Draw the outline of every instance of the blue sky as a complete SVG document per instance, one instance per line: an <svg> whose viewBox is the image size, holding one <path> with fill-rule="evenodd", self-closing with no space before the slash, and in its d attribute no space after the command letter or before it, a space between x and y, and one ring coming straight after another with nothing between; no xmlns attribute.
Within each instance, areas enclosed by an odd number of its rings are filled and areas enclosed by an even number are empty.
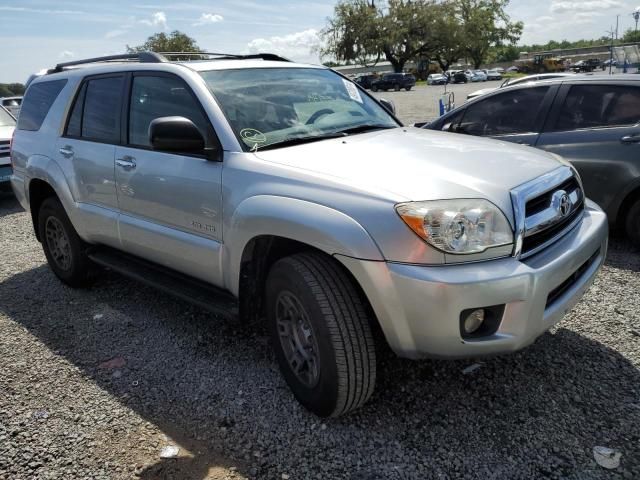
<svg viewBox="0 0 640 480"><path fill-rule="evenodd" d="M200 46L207 50L237 53L267 51L283 54L299 61L318 62L313 49L319 42L317 34L333 11L334 0L295 1L289 0L187 0L180 2L160 0L103 0L99 2L75 0L0 0L0 43L3 47L0 57L0 83L23 81L33 72L65 60L123 52L126 44L135 45L143 43L148 36L159 31L181 30L195 38ZM526 26L522 42L544 42L550 39L570 39L600 37L614 24L616 15L620 13L621 31L634 25L630 13L640 4L640 0L512 0L508 10L513 19L524 21Z"/></svg>

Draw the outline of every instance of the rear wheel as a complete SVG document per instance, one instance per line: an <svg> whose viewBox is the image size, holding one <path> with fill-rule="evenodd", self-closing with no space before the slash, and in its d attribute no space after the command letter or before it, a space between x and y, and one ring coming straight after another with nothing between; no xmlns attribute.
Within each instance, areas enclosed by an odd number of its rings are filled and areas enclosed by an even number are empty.
<svg viewBox="0 0 640 480"><path fill-rule="evenodd" d="M50 267L57 277L63 282L73 287L85 286L88 282L90 266L90 261L86 255L86 245L77 234L66 213L60 201L54 197L48 197L41 205L38 217L38 229L44 252Z"/></svg>
<svg viewBox="0 0 640 480"><path fill-rule="evenodd" d="M371 89L373 92L377 92L378 91L378 87L375 85L371 87Z"/></svg>
<svg viewBox="0 0 640 480"><path fill-rule="evenodd" d="M627 236L635 245L640 246L640 199L638 199L630 207L626 217L625 224L625 231Z"/></svg>
<svg viewBox="0 0 640 480"><path fill-rule="evenodd" d="M400 91L400 85L398 84L397 83L394 87L394 91Z"/></svg>
<svg viewBox="0 0 640 480"><path fill-rule="evenodd" d="M407 86L405 89L406 91L410 91L412 87L411 86Z"/></svg>
<svg viewBox="0 0 640 480"><path fill-rule="evenodd" d="M333 259L314 253L303 253L284 258L274 264L268 276L266 288L267 315L273 346L282 374L298 401L312 412L321 417L338 416L358 408L368 400L374 389L376 374L376 361L373 337L363 301L349 278Z"/></svg>

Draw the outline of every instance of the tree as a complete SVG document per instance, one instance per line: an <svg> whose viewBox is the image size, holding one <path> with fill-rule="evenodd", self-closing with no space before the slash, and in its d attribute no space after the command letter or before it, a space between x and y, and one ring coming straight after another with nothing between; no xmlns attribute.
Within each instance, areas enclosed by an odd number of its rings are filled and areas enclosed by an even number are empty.
<svg viewBox="0 0 640 480"><path fill-rule="evenodd" d="M515 44L521 36L523 28L523 22L512 23L505 10L510 0L454 0L464 36L465 52L477 69L483 63L491 47L499 47L504 45Z"/></svg>
<svg viewBox="0 0 640 480"><path fill-rule="evenodd" d="M388 0L386 9L376 6L374 0L340 0L334 10L334 17L329 20L327 26L321 33L326 45L321 51L322 56L331 56L338 61L353 61L361 65L370 66L374 65L383 57L391 63L395 72L402 72L406 63L419 57L428 57L433 49L433 33L436 17L435 0Z"/></svg>
<svg viewBox="0 0 640 480"><path fill-rule="evenodd" d="M438 8L437 17L439 18L434 27L434 49L432 53L434 60L436 60L443 71L449 70L451 66L464 56L465 52L464 33L460 22L456 15L455 3L451 2L445 2L435 7Z"/></svg>
<svg viewBox="0 0 640 480"><path fill-rule="evenodd" d="M155 34L149 37L144 44L134 47L126 46L128 53L134 53L147 51L160 52L190 52L197 53L203 51L198 46L195 40L184 33L176 30L167 35L163 32ZM184 60L195 57L181 57L177 56L173 59L180 60Z"/></svg>
<svg viewBox="0 0 640 480"><path fill-rule="evenodd" d="M626 43L639 42L640 42L640 31L633 29L628 29L625 33L622 38L622 42Z"/></svg>
<svg viewBox="0 0 640 480"><path fill-rule="evenodd" d="M25 90L25 86L20 83L11 83L9 84L0 84L0 97L12 96L16 96L23 95Z"/></svg>

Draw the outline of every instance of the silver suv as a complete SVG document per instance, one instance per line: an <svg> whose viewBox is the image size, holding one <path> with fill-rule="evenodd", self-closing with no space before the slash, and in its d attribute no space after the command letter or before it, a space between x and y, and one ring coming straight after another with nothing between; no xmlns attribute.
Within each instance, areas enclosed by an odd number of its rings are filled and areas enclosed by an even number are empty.
<svg viewBox="0 0 640 480"><path fill-rule="evenodd" d="M580 178L572 167L558 156L506 143L404 127L388 109L349 80L324 67L295 64L270 54L247 57L218 55L205 60L172 62L160 54L145 53L62 64L33 80L27 90L12 148L13 188L22 205L31 212L34 228L53 272L69 286L86 286L93 264L106 266L223 314L238 312L241 319L265 320L282 373L300 403L319 416L337 416L363 405L373 392L376 376L376 331L400 357L460 358L511 352L529 345L575 305L593 280L606 255L608 226L604 212L584 197Z"/></svg>

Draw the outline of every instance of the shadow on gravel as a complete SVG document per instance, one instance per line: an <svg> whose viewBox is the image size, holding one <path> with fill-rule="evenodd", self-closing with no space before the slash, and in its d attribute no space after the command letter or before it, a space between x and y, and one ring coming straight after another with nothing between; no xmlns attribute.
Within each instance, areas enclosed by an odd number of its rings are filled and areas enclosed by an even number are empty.
<svg viewBox="0 0 640 480"><path fill-rule="evenodd" d="M603 478L609 474L594 463L591 450L597 444L622 450L622 467L616 472L640 479L640 372L622 354L565 328L543 335L531 348L509 356L482 360L480 368L467 376L461 371L474 362L406 361L384 354L375 396L365 408L345 418L321 422L297 405L278 373L263 332L253 332L230 321L217 321L204 312L109 272L101 276L91 290L76 291L63 287L44 266L15 275L0 284L0 311L22 325L49 348L81 369L85 376L193 453L193 458L159 460L141 473L142 478L205 479L216 466L235 466L241 474L255 478L280 478L286 471L293 478L351 478L364 480L414 478ZM127 360L119 378L97 365L116 356Z"/></svg>
<svg viewBox="0 0 640 480"><path fill-rule="evenodd" d="M12 193L8 193L0 191L0 217L24 211L15 197Z"/></svg>
<svg viewBox="0 0 640 480"><path fill-rule="evenodd" d="M623 236L618 233L611 233L609 239L608 253L606 261L606 265L615 268L636 272L640 272L640 249Z"/></svg>

